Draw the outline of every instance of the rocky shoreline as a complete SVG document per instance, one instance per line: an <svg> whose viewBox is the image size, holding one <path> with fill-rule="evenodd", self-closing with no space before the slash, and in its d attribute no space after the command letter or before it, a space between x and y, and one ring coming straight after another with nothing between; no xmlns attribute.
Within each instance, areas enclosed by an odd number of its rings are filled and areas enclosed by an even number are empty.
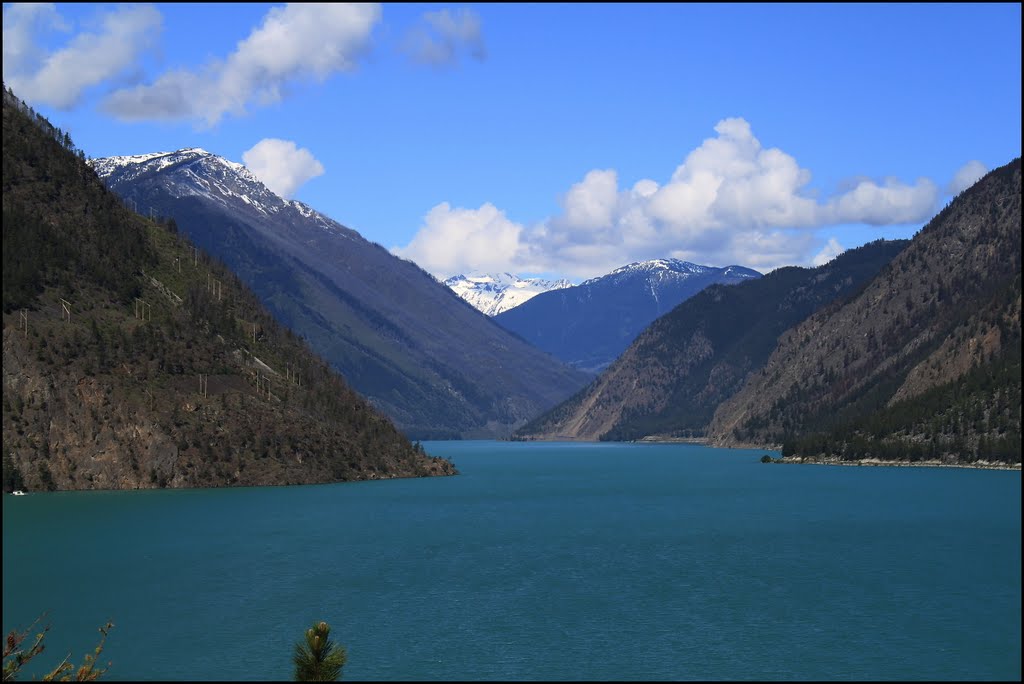
<svg viewBox="0 0 1024 684"><path fill-rule="evenodd" d="M846 461L838 459L833 459L798 457L791 456L773 460L773 463L841 466L892 467L925 467L960 468L1003 470L1021 470L1021 463L1011 464L998 462L978 461L972 463L960 462L947 462L935 460L928 460L915 462L903 461L887 461L876 459L865 459L857 461Z"/></svg>
<svg viewBox="0 0 1024 684"><path fill-rule="evenodd" d="M678 443L697 444L707 446L712 446L705 438L687 437L672 437L646 436L634 441L642 443Z"/></svg>
<svg viewBox="0 0 1024 684"><path fill-rule="evenodd" d="M1021 463L1011 464L981 460L970 463L964 462L952 462L937 460L927 460L915 462L903 461L889 461L870 458L857 461L846 461L836 458L794 457L773 457L772 463L848 466L924 467L961 468L1021 471ZM634 441L641 443L677 443L698 444L706 446L716 446L703 438L690 438L647 436ZM760 449L778 452L780 447L749 444L730 444L727 448Z"/></svg>

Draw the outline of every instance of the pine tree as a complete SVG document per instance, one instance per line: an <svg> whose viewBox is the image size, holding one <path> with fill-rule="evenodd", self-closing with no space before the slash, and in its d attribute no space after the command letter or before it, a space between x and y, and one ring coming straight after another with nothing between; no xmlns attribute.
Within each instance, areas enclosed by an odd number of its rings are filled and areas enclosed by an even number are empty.
<svg viewBox="0 0 1024 684"><path fill-rule="evenodd" d="M29 634L42 618L41 616L25 630L13 629L7 634L3 649L3 682L15 681L25 666L45 649L44 639L50 628L49 624L42 628L28 647L23 647ZM92 654L86 654L82 665L77 668L70 662L71 654L52 670L41 677L43 682L60 681L96 681L111 667L109 662L106 668L97 668L97 661L103 650L107 636L114 625L109 621L104 627L99 628L102 637Z"/></svg>
<svg viewBox="0 0 1024 684"><path fill-rule="evenodd" d="M342 668L347 659L346 650L343 646L334 644L329 637L330 626L325 622L321 621L306 631L304 641L296 643L293 659L295 666L294 681L336 681L340 678Z"/></svg>

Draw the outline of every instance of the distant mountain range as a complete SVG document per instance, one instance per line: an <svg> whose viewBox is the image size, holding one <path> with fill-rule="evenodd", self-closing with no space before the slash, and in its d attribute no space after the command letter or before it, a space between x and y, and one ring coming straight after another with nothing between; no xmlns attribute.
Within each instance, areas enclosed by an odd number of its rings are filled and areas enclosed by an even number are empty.
<svg viewBox="0 0 1024 684"><path fill-rule="evenodd" d="M652 323L604 373L580 393L521 428L517 435L529 439L630 440L652 435L664 437L703 437L717 406L739 389L750 373L762 368L781 333L829 302L857 290L907 245L908 241L880 241L846 252L820 268L786 267L736 285L711 285Z"/></svg>
<svg viewBox="0 0 1024 684"><path fill-rule="evenodd" d="M230 271L184 239L169 222L153 222L127 209L86 164L68 137L5 90L3 102L3 474L5 490L127 489L278 485L453 474L452 463L425 455L292 334L273 320L255 297Z"/></svg>
<svg viewBox="0 0 1024 684"><path fill-rule="evenodd" d="M243 166L197 148L173 152L93 160L92 165L112 190L141 212L173 218L181 230L201 247L225 262L256 293L278 320L308 340L311 346L345 376L346 380L413 438L498 437L574 392L588 380L587 375L568 367L496 325L415 264L400 258L302 203L277 197Z"/></svg>
<svg viewBox="0 0 1024 684"><path fill-rule="evenodd" d="M476 273L467 275L461 274L445 279L444 284L451 288L456 294L486 315L493 316L520 305L537 295L548 291L562 289L573 286L571 282L565 279L551 280L536 278L523 278L507 273L491 274Z"/></svg>
<svg viewBox="0 0 1024 684"><path fill-rule="evenodd" d="M626 265L606 275L588 280L578 285L538 294L519 306L496 315L495 321L524 339L574 367L597 373L610 364L649 323L712 284L733 284L761 277L760 273L740 266L714 267L699 265L675 259L659 259Z"/></svg>

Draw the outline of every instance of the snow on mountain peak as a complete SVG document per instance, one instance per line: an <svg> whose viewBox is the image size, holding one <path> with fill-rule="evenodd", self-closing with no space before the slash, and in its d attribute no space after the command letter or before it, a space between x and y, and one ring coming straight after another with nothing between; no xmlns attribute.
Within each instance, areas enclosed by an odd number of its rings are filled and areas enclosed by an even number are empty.
<svg viewBox="0 0 1024 684"><path fill-rule="evenodd" d="M260 180L244 165L211 153L201 147L189 147L170 152L160 152L137 155L116 156L94 159L89 162L100 177L105 178L119 172L123 173L131 169L135 170L134 176L144 173L160 171L172 165L189 162L204 161L220 164L249 182L263 184Z"/></svg>
<svg viewBox="0 0 1024 684"><path fill-rule="evenodd" d="M241 165L212 154L201 148L193 147L175 151L97 159L90 162L97 173L108 185L134 182L144 176L160 176L176 197L201 196L228 205L237 200L266 215L277 211L284 205L283 201L271 192L250 172Z"/></svg>
<svg viewBox="0 0 1024 684"><path fill-rule="evenodd" d="M725 275L743 278L755 278L759 277L759 274L744 267L733 265L723 268L723 275Z"/></svg>
<svg viewBox="0 0 1024 684"><path fill-rule="evenodd" d="M192 147L173 151L92 159L89 163L103 180L109 185L131 184L143 176L162 174L161 180L175 197L200 196L225 205L245 206L267 216L286 210L296 211L302 218L313 220L325 231L351 237L341 225L300 202L279 197L243 164L229 160L198 147Z"/></svg>
<svg viewBox="0 0 1024 684"><path fill-rule="evenodd" d="M187 148L173 152L160 152L137 155L114 156L89 160L89 163L101 178L105 178L117 172L134 167L138 167L147 171L154 170L159 170L180 161L187 155L194 155L199 152L206 153L198 148Z"/></svg>
<svg viewBox="0 0 1024 684"><path fill-rule="evenodd" d="M679 273L702 273L708 270L708 267L677 259L671 258L664 259L656 259L632 263L614 270L609 275L613 275L621 273L651 272L660 271L671 271Z"/></svg>
<svg viewBox="0 0 1024 684"><path fill-rule="evenodd" d="M264 186L264 183L244 165L216 155L208 155L218 161L236 173L244 177L249 181L258 183Z"/></svg>
<svg viewBox="0 0 1024 684"><path fill-rule="evenodd" d="M563 279L553 281L537 278L522 278L514 274L506 272L497 274L485 273L460 274L442 281L460 297L479 310L489 316L493 316L515 307L544 292L573 286L570 281Z"/></svg>

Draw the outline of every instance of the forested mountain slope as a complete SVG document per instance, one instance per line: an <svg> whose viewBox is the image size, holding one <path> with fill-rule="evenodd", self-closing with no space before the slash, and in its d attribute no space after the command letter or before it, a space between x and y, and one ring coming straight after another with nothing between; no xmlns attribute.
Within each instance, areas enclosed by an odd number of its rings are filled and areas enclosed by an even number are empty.
<svg viewBox="0 0 1024 684"><path fill-rule="evenodd" d="M455 473L451 462L426 456L291 333L276 323L237 277L176 232L174 221L154 221L135 214L107 189L65 135L29 109L5 88L3 106L3 465L5 488L50 489L112 489L292 484Z"/></svg>
<svg viewBox="0 0 1024 684"><path fill-rule="evenodd" d="M740 388L749 374L761 368L773 350L780 334L829 302L855 292L906 246L907 241L879 241L846 252L827 264L814 269L790 267L775 270L763 277L734 285L712 285L652 323L607 371L581 392L517 432L521 438L630 440L652 435L675 437L702 437L717 406Z"/></svg>
<svg viewBox="0 0 1024 684"><path fill-rule="evenodd" d="M962 193L924 227L901 254L848 303L820 311L786 333L763 369L738 393L719 407L709 429L715 444L781 444L785 454L810 457L908 459L1020 461L1021 378L1021 164L1019 159L991 172Z"/></svg>
<svg viewBox="0 0 1024 684"><path fill-rule="evenodd" d="M92 164L109 187L142 212L174 217L182 232L234 271L252 289L275 317L304 338L354 387L394 421L410 438L505 437L511 429L573 393L590 379L501 328L415 264L399 257L306 205L277 196L243 166L198 148L170 152L93 160Z"/></svg>

